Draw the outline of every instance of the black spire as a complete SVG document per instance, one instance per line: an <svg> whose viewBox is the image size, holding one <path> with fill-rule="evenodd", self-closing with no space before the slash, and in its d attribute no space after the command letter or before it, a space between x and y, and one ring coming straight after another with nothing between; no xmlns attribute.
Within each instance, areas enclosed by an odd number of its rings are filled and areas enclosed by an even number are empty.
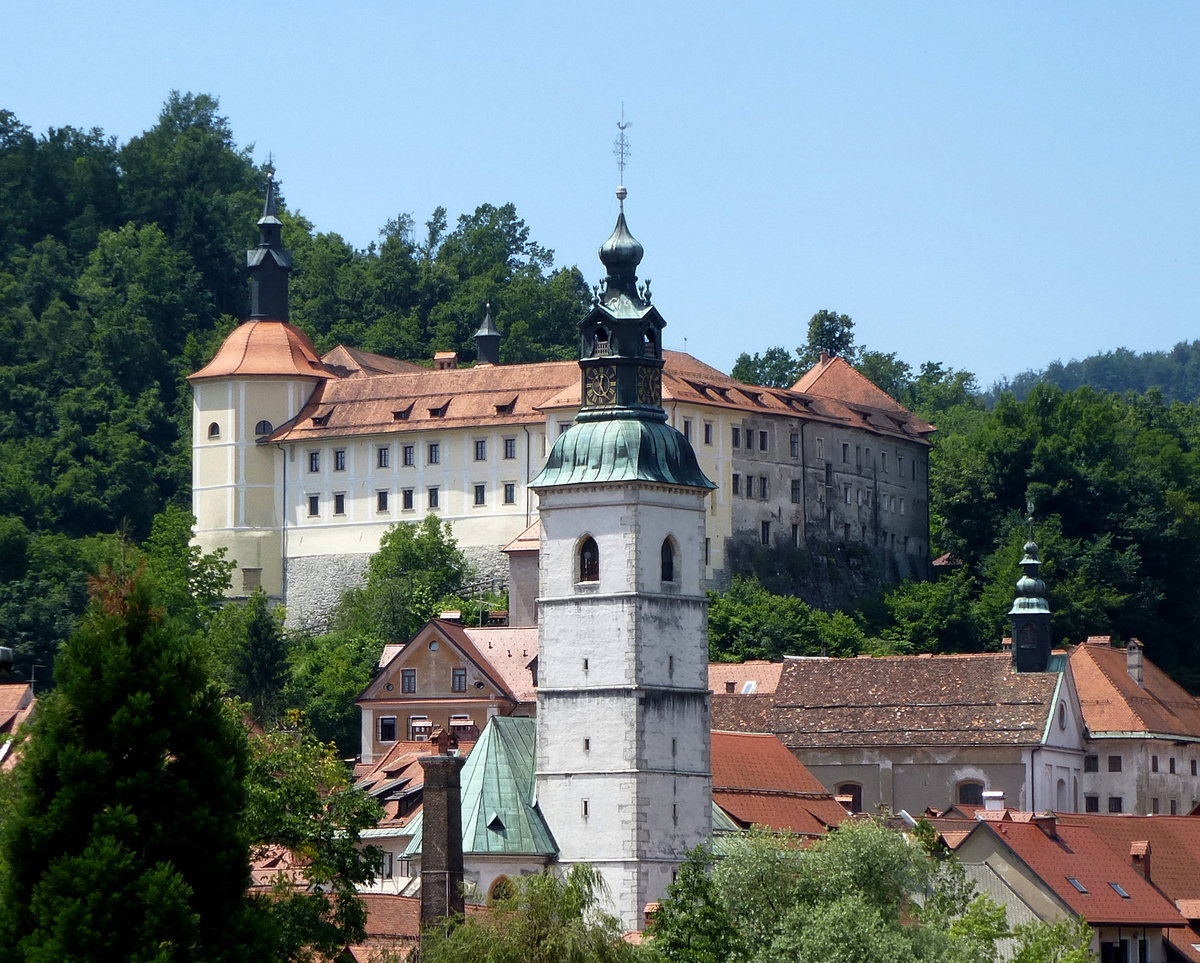
<svg viewBox="0 0 1200 963"><path fill-rule="evenodd" d="M486 306L485 318L475 335L479 364L499 365L499 351L500 335L494 324L490 311L490 302Z"/></svg>
<svg viewBox="0 0 1200 963"><path fill-rule="evenodd" d="M1028 538L1024 546L1024 556L1020 563L1024 573L1016 583L1017 595L1010 610L1013 638L1013 660L1017 672L1043 672L1047 670L1051 648L1051 615L1048 603L1044 596L1046 586L1038 574L1040 565L1037 546L1033 539L1032 503L1029 507Z"/></svg>
<svg viewBox="0 0 1200 963"><path fill-rule="evenodd" d="M281 236L282 223L279 219L275 189L274 168L267 166L268 182L262 217L257 222L260 233L259 244L247 252L247 265L251 279L251 320L288 321L288 276L292 266L291 255L282 247Z"/></svg>

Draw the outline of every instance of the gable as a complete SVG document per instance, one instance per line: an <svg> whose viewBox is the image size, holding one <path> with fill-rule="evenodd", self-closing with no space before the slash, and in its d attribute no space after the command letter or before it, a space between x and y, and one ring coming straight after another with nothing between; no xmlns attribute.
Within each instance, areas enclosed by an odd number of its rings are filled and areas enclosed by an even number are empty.
<svg viewBox="0 0 1200 963"><path fill-rule="evenodd" d="M355 702L422 699L454 695L464 698L479 698L498 697L518 701L502 678L463 633L460 626L435 618L425 625L411 640L398 650L359 696ZM457 668L466 669L465 690L452 694L453 670ZM416 692L405 693L403 689L404 670L416 672Z"/></svg>

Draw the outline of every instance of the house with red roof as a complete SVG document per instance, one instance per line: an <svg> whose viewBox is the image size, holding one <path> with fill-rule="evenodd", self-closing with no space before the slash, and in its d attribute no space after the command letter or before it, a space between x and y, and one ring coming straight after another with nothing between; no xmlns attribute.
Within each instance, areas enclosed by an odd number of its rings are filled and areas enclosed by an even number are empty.
<svg viewBox="0 0 1200 963"><path fill-rule="evenodd" d="M1071 650L1070 665L1078 690L1088 738L1083 777L1084 811L1180 814L1190 812L1200 804L1200 702L1145 656L1145 647L1135 638L1122 648L1108 637L1092 637Z"/></svg>
<svg viewBox="0 0 1200 963"><path fill-rule="evenodd" d="M956 850L960 862L969 868L983 869L1003 882L1001 893L1003 902L1019 909L1020 917L1052 922L1073 916L1086 919L1093 931L1093 949L1102 963L1159 963L1172 958L1163 937L1165 931L1183 932L1188 925L1176 906L1126 858L1117 855L1092 827L1072 818L1062 819L1051 813L1024 813L1020 819L1008 811L989 813L993 818L981 819Z"/></svg>
<svg viewBox="0 0 1200 963"><path fill-rule="evenodd" d="M13 739L18 730L33 714L36 704L32 684L20 682L0 683L0 770L8 770L15 764L16 758L15 746Z"/></svg>

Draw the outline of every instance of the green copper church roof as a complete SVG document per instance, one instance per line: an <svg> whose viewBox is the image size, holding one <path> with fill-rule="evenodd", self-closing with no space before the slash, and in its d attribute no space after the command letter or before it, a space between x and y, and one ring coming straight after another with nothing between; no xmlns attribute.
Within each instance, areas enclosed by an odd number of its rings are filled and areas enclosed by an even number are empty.
<svg viewBox="0 0 1200 963"><path fill-rule="evenodd" d="M529 484L534 488L602 482L644 481L708 489L716 487L700 469L691 445L680 432L661 421L627 417L617 417L610 420L579 420L557 439L543 469Z"/></svg>
<svg viewBox="0 0 1200 963"><path fill-rule="evenodd" d="M462 832L464 854L557 855L557 847L536 803L534 774L536 721L531 718L493 717L480 735L461 772ZM421 853L422 813L408 827L414 835L404 855L411 856Z"/></svg>

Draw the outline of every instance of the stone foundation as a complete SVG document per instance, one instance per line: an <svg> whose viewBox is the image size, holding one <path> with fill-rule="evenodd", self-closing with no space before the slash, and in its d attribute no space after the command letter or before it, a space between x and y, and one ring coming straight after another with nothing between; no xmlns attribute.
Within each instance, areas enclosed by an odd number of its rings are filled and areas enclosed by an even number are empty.
<svg viewBox="0 0 1200 963"><path fill-rule="evenodd" d="M287 613L286 626L291 629L317 633L325 631L329 626L332 614L344 591L349 588L361 587L371 556L367 554L293 557L285 561L285 594Z"/></svg>

